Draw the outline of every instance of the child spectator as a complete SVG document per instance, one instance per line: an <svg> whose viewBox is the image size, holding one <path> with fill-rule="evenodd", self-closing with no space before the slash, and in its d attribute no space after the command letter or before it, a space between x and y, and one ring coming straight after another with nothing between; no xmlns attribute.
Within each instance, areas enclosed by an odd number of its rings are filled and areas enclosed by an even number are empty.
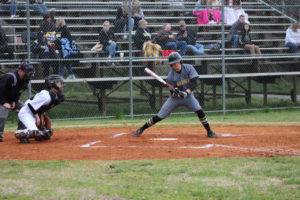
<svg viewBox="0 0 300 200"><path fill-rule="evenodd" d="M286 47L290 47L289 48L292 53L297 53L300 45L300 33L299 26L298 22L296 22L290 26L286 31L285 44Z"/></svg>
<svg viewBox="0 0 300 200"><path fill-rule="evenodd" d="M239 46L245 49L249 49L252 56L256 54L261 55L260 47L254 44L253 43L250 34L250 29L249 24L245 23L244 26L244 30L239 36Z"/></svg>

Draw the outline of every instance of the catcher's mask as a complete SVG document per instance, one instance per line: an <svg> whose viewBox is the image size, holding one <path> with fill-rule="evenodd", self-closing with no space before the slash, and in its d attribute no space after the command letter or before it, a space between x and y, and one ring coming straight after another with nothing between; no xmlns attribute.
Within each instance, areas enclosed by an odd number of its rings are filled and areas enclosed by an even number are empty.
<svg viewBox="0 0 300 200"><path fill-rule="evenodd" d="M181 55L177 52L174 52L170 54L168 58L169 63L172 68L172 64L180 62L182 65L182 59Z"/></svg>
<svg viewBox="0 0 300 200"><path fill-rule="evenodd" d="M46 88L47 89L51 90L52 88L55 89L61 96L63 93L63 88L64 84L63 79L62 77L56 74L52 74L45 78L45 82Z"/></svg>
<svg viewBox="0 0 300 200"><path fill-rule="evenodd" d="M25 72L24 79L23 77L24 81L29 82L34 75L35 72L33 66L27 62L23 62L18 66L18 70L23 70L21 71Z"/></svg>

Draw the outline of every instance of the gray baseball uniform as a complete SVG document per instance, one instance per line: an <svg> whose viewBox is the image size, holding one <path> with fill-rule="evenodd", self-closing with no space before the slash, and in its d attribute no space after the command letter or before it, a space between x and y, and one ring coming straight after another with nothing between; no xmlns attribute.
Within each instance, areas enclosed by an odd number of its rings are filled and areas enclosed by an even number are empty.
<svg viewBox="0 0 300 200"><path fill-rule="evenodd" d="M158 116L162 119L166 118L169 114L178 107L181 106L185 106L195 112L202 109L199 103L195 97L194 96L193 92L191 92L186 98L182 98L180 97L174 98L170 95L168 99L164 104L158 114ZM199 76L198 74L192 65L186 64L182 64L182 68L180 73L178 73L173 69L170 71L166 80L167 83L171 84L174 88L178 88L179 90L184 91L187 89L189 89L188 85L190 82L190 80Z"/></svg>

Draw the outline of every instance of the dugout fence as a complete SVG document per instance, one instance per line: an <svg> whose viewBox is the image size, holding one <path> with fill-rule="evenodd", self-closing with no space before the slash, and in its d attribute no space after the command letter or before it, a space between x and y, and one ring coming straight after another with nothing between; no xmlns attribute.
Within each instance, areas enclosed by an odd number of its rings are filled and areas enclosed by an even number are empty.
<svg viewBox="0 0 300 200"><path fill-rule="evenodd" d="M194 66L199 74L199 79L195 94L200 103L207 112L217 112L244 111L268 109L299 108L299 77L300 73L299 52L293 53L285 45L286 30L299 18L299 6L287 1L244 0L241 5L230 6L224 1L219 5L206 5L205 1L201 1L202 5L198 13L194 11L196 2L192 1L141 1L139 6L130 5L122 7L128 10L139 7L143 12L144 18L147 22L147 30L154 38L167 22L172 26L172 32L175 38L180 29L179 22L183 20L187 28L193 30L197 36L197 43L204 47L204 53L198 55L188 50L183 56L183 62ZM168 89L150 77L143 71L145 67L149 67L159 75L165 78L170 68L165 57L161 54L157 57L144 57L142 50L138 48L134 39L137 28L137 24L128 23L126 29L117 30L115 21L118 9L122 6L122 1L61 1L44 1L48 9L55 8L55 12L51 13L54 22L58 19L64 19L75 43L83 57L63 58L59 55L55 57L43 55L38 51L33 50L37 41L37 35L44 20L43 16L35 10L29 2L19 0L17 4L18 18L11 18L8 11L1 12L1 26L4 30L9 40L9 46L14 49L13 58L8 58L6 53L2 54L0 63L2 72L12 70L22 61L28 61L34 65L36 71L35 78L31 81L29 93L22 94L22 100L26 100L30 96L43 89L43 79L47 74L59 73L59 66L65 66L64 70L66 102L51 111L50 116L56 119L107 118L124 116L129 117L156 114L169 95ZM250 54L250 51L239 46L235 47L228 37L232 25L229 19L232 14L241 8L247 16L250 24L252 41L260 48L261 54ZM103 29L104 21L110 21L110 29L114 32L118 49L114 57L109 58L105 51L93 51L92 49L99 40L99 32ZM75 79L69 79L70 72L66 68L68 62L72 64L72 69ZM175 114L184 114L190 112L185 108L179 108ZM128 19L134 18L134 12L128 12Z"/></svg>

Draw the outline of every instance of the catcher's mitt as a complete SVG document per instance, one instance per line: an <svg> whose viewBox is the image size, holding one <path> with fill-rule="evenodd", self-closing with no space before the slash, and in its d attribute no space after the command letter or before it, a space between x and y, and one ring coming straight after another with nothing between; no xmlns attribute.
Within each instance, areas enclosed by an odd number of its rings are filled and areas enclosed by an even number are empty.
<svg viewBox="0 0 300 200"><path fill-rule="evenodd" d="M49 130L51 129L51 121L49 117L47 115L43 114L40 116L40 125L37 127L41 130L43 130L45 128Z"/></svg>

